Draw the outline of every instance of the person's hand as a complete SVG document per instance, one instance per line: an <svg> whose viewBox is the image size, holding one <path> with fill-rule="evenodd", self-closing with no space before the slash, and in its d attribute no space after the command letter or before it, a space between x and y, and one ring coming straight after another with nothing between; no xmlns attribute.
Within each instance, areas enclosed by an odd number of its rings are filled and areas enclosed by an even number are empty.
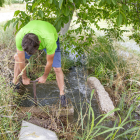
<svg viewBox="0 0 140 140"><path fill-rule="evenodd" d="M26 78L22 78L22 83L25 85L29 85L30 84L30 80L27 76Z"/></svg>
<svg viewBox="0 0 140 140"><path fill-rule="evenodd" d="M38 80L38 83L45 83L47 78L47 77L43 75L44 76L42 76L35 80Z"/></svg>

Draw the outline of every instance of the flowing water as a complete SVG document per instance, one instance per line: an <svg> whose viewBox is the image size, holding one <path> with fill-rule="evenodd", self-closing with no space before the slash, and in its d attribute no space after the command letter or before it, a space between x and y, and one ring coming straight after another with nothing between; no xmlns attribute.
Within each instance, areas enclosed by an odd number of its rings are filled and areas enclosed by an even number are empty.
<svg viewBox="0 0 140 140"><path fill-rule="evenodd" d="M90 97L91 91L86 82L87 77L87 73L84 69L84 67L79 68L75 67L74 66L70 72L66 74L65 75L65 85L66 89L65 90L67 98L68 98L71 100L75 110L74 114L74 118L76 119L78 118L78 114L81 110L82 107L82 113L85 114L88 108L87 103L91 102L90 101ZM48 84L36 84L36 91L37 95L38 103L43 106L47 105L51 105L56 103L59 97L59 90L56 82L54 81L50 82L46 83ZM32 84L24 87L28 90L28 94L26 99L24 100L22 100L21 106L28 107L34 105L33 99L34 97L33 90L33 86ZM91 103L95 114L95 118L100 115L100 113L98 105L96 100L93 95L92 103Z"/></svg>

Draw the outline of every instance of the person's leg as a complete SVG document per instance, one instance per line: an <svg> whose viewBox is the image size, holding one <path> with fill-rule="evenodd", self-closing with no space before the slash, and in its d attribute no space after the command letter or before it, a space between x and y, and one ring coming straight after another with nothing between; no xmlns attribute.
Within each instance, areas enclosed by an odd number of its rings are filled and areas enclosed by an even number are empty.
<svg viewBox="0 0 140 140"><path fill-rule="evenodd" d="M67 104L67 100L64 92L64 77L63 72L61 68L61 52L60 51L56 51L54 56L53 65L52 65L56 74L56 78L60 92L60 98L61 106L66 107L68 103Z"/></svg>
<svg viewBox="0 0 140 140"><path fill-rule="evenodd" d="M60 68L53 67L55 72L56 76L57 83L60 91L60 95L64 95L64 77L63 72L60 66Z"/></svg>
<svg viewBox="0 0 140 140"><path fill-rule="evenodd" d="M68 102L67 101L64 91L64 77L63 72L61 68L62 67L53 67L56 74L56 78L60 92L60 98L61 106L66 107L67 107Z"/></svg>
<svg viewBox="0 0 140 140"><path fill-rule="evenodd" d="M65 107L67 106L67 102L66 97L64 91L64 77L63 72L61 68L61 51L60 50L59 37L56 43L57 43L57 49L56 49L54 57L52 66L55 72L56 76L56 78L59 90L60 90L60 98L61 104L64 108ZM46 50L47 49L42 49L46 52L47 54Z"/></svg>

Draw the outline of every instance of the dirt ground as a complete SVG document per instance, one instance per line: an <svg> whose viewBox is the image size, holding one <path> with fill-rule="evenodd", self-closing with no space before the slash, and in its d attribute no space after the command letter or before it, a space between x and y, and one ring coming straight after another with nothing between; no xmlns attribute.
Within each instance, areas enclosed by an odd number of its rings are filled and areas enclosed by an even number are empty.
<svg viewBox="0 0 140 140"><path fill-rule="evenodd" d="M25 3L23 4L17 4L5 5L4 7L0 7L0 15L2 13L13 12L17 10L23 10L24 11L26 7Z"/></svg>
<svg viewBox="0 0 140 140"><path fill-rule="evenodd" d="M25 11L26 6L25 8L26 5L24 4L13 4L11 5L5 5L4 7L0 7L0 22L2 22L12 19L14 15L14 12L17 10L21 10Z"/></svg>

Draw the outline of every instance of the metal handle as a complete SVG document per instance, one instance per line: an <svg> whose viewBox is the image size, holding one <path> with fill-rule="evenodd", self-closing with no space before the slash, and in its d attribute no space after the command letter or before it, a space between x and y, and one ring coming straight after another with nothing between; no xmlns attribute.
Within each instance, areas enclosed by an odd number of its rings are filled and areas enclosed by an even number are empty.
<svg viewBox="0 0 140 140"><path fill-rule="evenodd" d="M38 82L40 80L33 80L35 81L30 81L30 83Z"/></svg>
<svg viewBox="0 0 140 140"><path fill-rule="evenodd" d="M36 82L38 82L38 80L34 80L36 81L30 81L30 83L33 83L33 87L34 97L35 106L37 106L37 102L36 89Z"/></svg>

